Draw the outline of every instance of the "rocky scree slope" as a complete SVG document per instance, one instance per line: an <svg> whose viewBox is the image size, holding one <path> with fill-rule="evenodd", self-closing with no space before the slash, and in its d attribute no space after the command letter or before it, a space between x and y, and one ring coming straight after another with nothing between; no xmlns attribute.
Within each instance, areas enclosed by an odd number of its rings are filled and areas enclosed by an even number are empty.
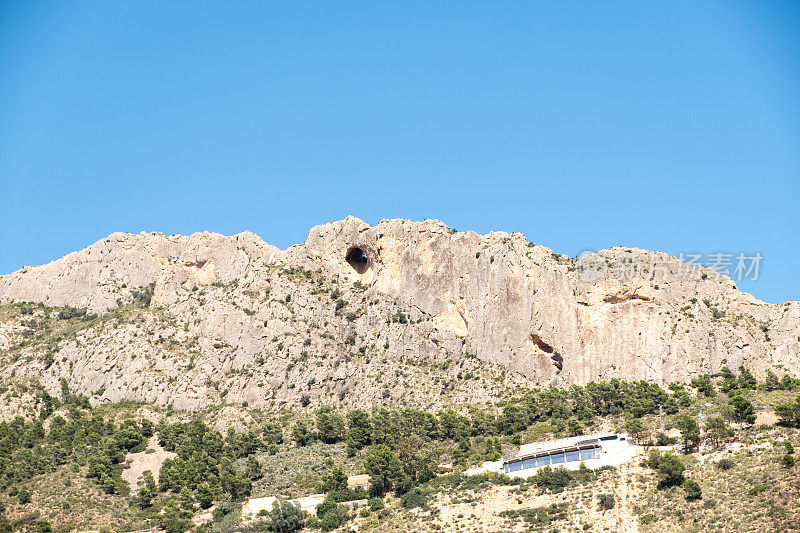
<svg viewBox="0 0 800 533"><path fill-rule="evenodd" d="M77 391L94 395L93 401L137 400L197 410L222 402L246 402L255 408L297 402L303 397L335 404L372 406L393 402L431 406L492 400L520 385L581 383L610 378L645 379L664 384L743 364L759 375L769 370L797 375L800 368L800 303L766 304L738 290L732 280L702 266L686 276L686 264L664 253L626 248L605 249L587 260L571 259L528 241L523 234L458 232L437 221L385 220L374 226L352 217L313 228L306 242L281 251L248 232L228 237L212 233L177 236L117 233L51 263L0 276L0 302L4 303L0 333L0 376L10 379L34 378L53 391L62 377ZM87 310L81 318L51 308L65 307Z"/></svg>

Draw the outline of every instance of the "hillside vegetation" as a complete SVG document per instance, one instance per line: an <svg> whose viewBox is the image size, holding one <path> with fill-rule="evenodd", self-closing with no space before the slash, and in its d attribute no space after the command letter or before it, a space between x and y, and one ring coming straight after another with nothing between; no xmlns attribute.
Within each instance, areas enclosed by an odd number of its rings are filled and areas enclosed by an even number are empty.
<svg viewBox="0 0 800 533"><path fill-rule="evenodd" d="M796 448L800 423L800 302L768 304L738 290L731 278L660 252L618 247L592 254L591 261L560 255L518 233L457 231L438 221L385 220L373 226L350 217L312 228L306 241L282 251L251 233L177 235L116 233L45 265L26 267L0 278L0 531L129 531L154 528L172 533L187 531L549 531L786 531L798 525ZM598 432L626 432L638 446L635 459L615 469L541 470L525 481L483 472L483 465L518 453L522 444ZM369 486L347 483L354 474L369 477Z"/></svg>
<svg viewBox="0 0 800 533"><path fill-rule="evenodd" d="M609 381L561 389L532 389L495 403L432 412L414 408L341 411L310 403L301 409L267 413L240 406L219 406L199 414L128 403L92 407L87 398L70 392L65 380L57 397L35 383L9 382L3 388L2 402L27 401L33 415L0 423L0 476L4 531L68 531L107 528L114 531L134 530L154 523L170 532L251 530L255 531L332 530L343 526L363 531L514 530L569 530L577 524L584 530L649 530L726 531L787 530L798 525L800 474L795 464L795 446L800 446L800 383L771 376L759 384L744 367L736 372L726 369L719 378L700 377L689 386L676 384L665 390L644 382ZM514 453L520 443L602 430L626 430L643 447L638 459L617 469L567 471L544 469L525 481L496 474L464 476L465 468ZM320 492L328 497L312 517L281 501L271 514L246 521L239 513L247 498L267 495L289 498ZM158 451L170 452L157 473L145 471L131 488L122 476L134 456ZM346 475L369 473L370 489L347 489ZM658 431L659 405L664 409L669 436ZM369 499L368 507L353 510L342 502ZM241 430L231 428L230 416L240 420ZM711 444L699 452L702 439ZM695 420L703 412L702 428Z"/></svg>

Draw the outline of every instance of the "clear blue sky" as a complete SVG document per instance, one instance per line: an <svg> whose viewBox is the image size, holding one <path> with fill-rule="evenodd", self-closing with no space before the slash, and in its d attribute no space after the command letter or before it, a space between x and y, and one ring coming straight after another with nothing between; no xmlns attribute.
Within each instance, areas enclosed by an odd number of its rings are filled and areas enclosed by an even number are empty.
<svg viewBox="0 0 800 533"><path fill-rule="evenodd" d="M741 288L772 303L800 296L800 2L464 2L39 2L0 0L0 273L50 261L116 231L182 233L209 230L230 234L249 229L281 248L304 240L311 226L352 214L374 224L383 218L439 218L457 229L522 231L534 242L572 256L582 250L627 245L672 252L760 252L764 257L759 281L738 283Z"/></svg>

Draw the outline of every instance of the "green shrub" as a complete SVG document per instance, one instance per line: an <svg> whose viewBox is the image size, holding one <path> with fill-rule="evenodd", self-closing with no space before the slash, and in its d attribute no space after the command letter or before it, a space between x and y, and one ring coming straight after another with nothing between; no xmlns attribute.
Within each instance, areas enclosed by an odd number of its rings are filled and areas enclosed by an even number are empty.
<svg viewBox="0 0 800 533"><path fill-rule="evenodd" d="M686 493L685 497L688 500L694 500L702 498L702 493L700 485L694 480L690 479L686 479L682 485Z"/></svg>
<svg viewBox="0 0 800 533"><path fill-rule="evenodd" d="M577 419L570 417L567 422L568 431L570 436L577 436L583 434L584 430L583 426Z"/></svg>
<svg viewBox="0 0 800 533"><path fill-rule="evenodd" d="M660 454L657 450L652 450L645 464L655 470L660 480L659 484L659 488L665 488L682 484L684 480L683 473L686 468L680 458L671 453Z"/></svg>
<svg viewBox="0 0 800 533"><path fill-rule="evenodd" d="M216 506L212 514L213 519L216 521L220 521L226 516L230 514L235 510L234 505L230 502L222 502Z"/></svg>
<svg viewBox="0 0 800 533"><path fill-rule="evenodd" d="M713 397L715 393L714 387L709 374L703 374L691 380L691 384L697 391L707 397Z"/></svg>
<svg viewBox="0 0 800 533"><path fill-rule="evenodd" d="M303 419L298 419L292 428L292 436L298 446L306 446L314 440L314 434L312 430L312 424L309 420Z"/></svg>
<svg viewBox="0 0 800 533"><path fill-rule="evenodd" d="M700 434L700 428L695 418L685 413L681 413L675 417L674 424L680 431L684 442L684 448L689 450L699 445L701 441Z"/></svg>
<svg viewBox="0 0 800 533"><path fill-rule="evenodd" d="M342 416L334 411L329 406L323 406L315 412L317 432L317 438L327 444L333 444L343 439L345 435L345 422Z"/></svg>
<svg viewBox="0 0 800 533"><path fill-rule="evenodd" d="M302 529L305 521L305 514L297 505L281 499L277 499L273 504L272 509L269 513L269 519L267 522L268 531L279 533L290 533Z"/></svg>
<svg viewBox="0 0 800 533"><path fill-rule="evenodd" d="M360 409L355 409L347 412L347 439L348 453L354 456L356 451L361 449L370 444L372 428L370 420L369 414Z"/></svg>
<svg viewBox="0 0 800 533"><path fill-rule="evenodd" d="M435 477L430 483L433 487L442 488L446 488L457 491L475 490L493 485L508 485L517 484L523 482L522 478L511 478L504 474L493 472L488 472L475 475L468 475L457 473L442 475Z"/></svg>
<svg viewBox="0 0 800 533"><path fill-rule="evenodd" d="M735 462L732 459L726 458L718 460L715 464L716 467L724 471L730 470L735 466Z"/></svg>
<svg viewBox="0 0 800 533"><path fill-rule="evenodd" d="M790 468L794 467L795 463L795 459L793 455L788 453L783 455L781 459L781 463L784 467L789 468Z"/></svg>
<svg viewBox="0 0 800 533"><path fill-rule="evenodd" d="M800 396L795 401L775 406L774 411L779 419L779 424L782 425L792 427L800 427Z"/></svg>
<svg viewBox="0 0 800 533"><path fill-rule="evenodd" d="M70 307L66 307L59 311L58 315L57 315L60 320L68 320L74 318L80 318L85 316L87 312L87 309L82 309Z"/></svg>
<svg viewBox="0 0 800 533"><path fill-rule="evenodd" d="M392 318L392 322L396 322L402 324L406 324L408 321L408 317L402 311L398 310L393 316Z"/></svg>
<svg viewBox="0 0 800 533"><path fill-rule="evenodd" d="M154 282L148 285L143 286L138 289L132 289L131 292L134 302L142 307L149 307L151 303L154 292L155 284Z"/></svg>
<svg viewBox="0 0 800 533"><path fill-rule="evenodd" d="M331 507L328 507L320 516L319 509L322 505L321 503L317 510L319 518L319 526L322 531L331 531L343 525L348 519L346 508L340 504L335 504Z"/></svg>
<svg viewBox="0 0 800 533"><path fill-rule="evenodd" d="M574 481L576 475L574 472L561 467L553 469L549 465L538 469L533 476L529 477L529 481L536 485L541 489L553 492L560 492Z"/></svg>
<svg viewBox="0 0 800 533"><path fill-rule="evenodd" d="M730 404L733 408L734 412L734 416L737 421L742 421L752 425L756 419L753 404L740 393L736 393L730 400Z"/></svg>
<svg viewBox="0 0 800 533"><path fill-rule="evenodd" d="M628 419L625 424L625 431L628 433L631 440L636 443L639 444L643 443L647 437L648 433L647 429L645 428L640 419Z"/></svg>
<svg viewBox="0 0 800 533"><path fill-rule="evenodd" d="M385 504L383 499L377 497L369 498L369 509L374 512L384 509Z"/></svg>
<svg viewBox="0 0 800 533"><path fill-rule="evenodd" d="M182 533L189 530L192 525L192 518L193 512L185 507L175 498L171 498L164 504L162 512L158 518L158 525L169 533Z"/></svg>
<svg viewBox="0 0 800 533"><path fill-rule="evenodd" d="M640 518L640 523L643 525L650 525L656 522L657 518L655 514L651 513L647 513Z"/></svg>
<svg viewBox="0 0 800 533"><path fill-rule="evenodd" d="M615 499L613 494L604 494L598 494L599 509L603 510L603 511L611 509L615 506Z"/></svg>
<svg viewBox="0 0 800 533"><path fill-rule="evenodd" d="M429 492L424 490L419 487L414 487L403 495L401 499L401 503L403 507L407 508L422 507L426 505L431 496Z"/></svg>
<svg viewBox="0 0 800 533"><path fill-rule="evenodd" d="M656 446L669 446L674 445L677 441L677 439L669 436L662 432L659 432L656 437Z"/></svg>

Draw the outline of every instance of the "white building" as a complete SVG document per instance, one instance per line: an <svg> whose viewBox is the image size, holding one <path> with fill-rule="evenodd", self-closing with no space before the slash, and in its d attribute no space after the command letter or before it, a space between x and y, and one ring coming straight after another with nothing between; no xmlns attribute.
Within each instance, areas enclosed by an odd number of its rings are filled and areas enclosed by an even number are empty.
<svg viewBox="0 0 800 533"><path fill-rule="evenodd" d="M249 499L242 507L242 516L246 518L251 518L257 516L260 511L270 512L277 498L273 496L268 497L254 498ZM317 505L323 502L325 498L326 494L314 494L306 496L287 500L291 503L297 504L302 510L315 515ZM369 474L358 475L348 476L347 482L348 488L354 489L358 487L369 488ZM354 502L344 502L344 504L353 507L362 507L366 505L366 500L357 500Z"/></svg>
<svg viewBox="0 0 800 533"><path fill-rule="evenodd" d="M512 477L527 477L535 474L538 469L545 466L575 470L582 464L589 468L598 468L604 466L618 466L634 457L637 451L636 447L628 442L626 434L605 434L600 434L580 436L542 442L532 443L521 446L518 455L503 458L498 462L485 463L482 467L466 471L471 475L492 471L506 474Z"/></svg>

